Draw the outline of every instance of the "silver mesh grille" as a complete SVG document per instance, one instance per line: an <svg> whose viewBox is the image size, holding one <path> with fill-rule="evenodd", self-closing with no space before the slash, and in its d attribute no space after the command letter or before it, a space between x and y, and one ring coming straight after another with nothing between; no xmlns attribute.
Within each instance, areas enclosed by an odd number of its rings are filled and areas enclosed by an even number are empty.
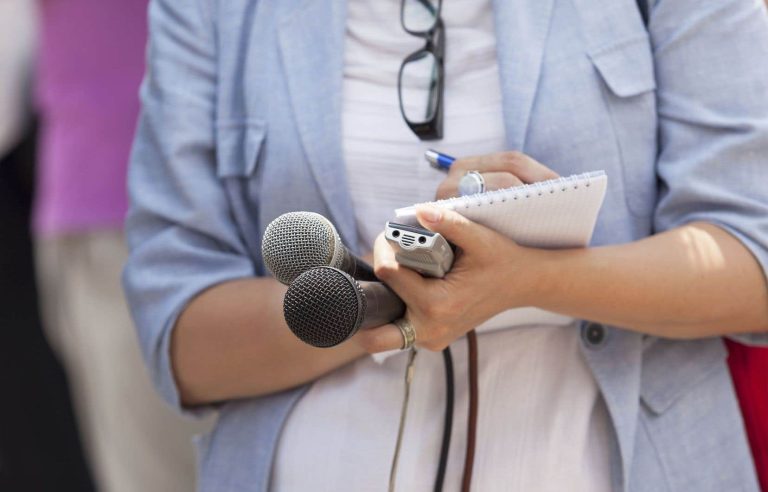
<svg viewBox="0 0 768 492"><path fill-rule="evenodd" d="M301 340L316 347L330 347L340 344L356 333L362 322L367 306L365 295L359 283L342 271L329 267L322 267L309 270L298 276L290 286L284 298L284 317L291 331Z"/></svg>
<svg viewBox="0 0 768 492"><path fill-rule="evenodd" d="M273 274L277 280L285 284L289 284L300 274L311 268L330 264L332 258L335 238L335 232L330 224L321 215L309 212L291 212L282 215L270 223L266 229L262 243L262 256L266 266Z"/></svg>

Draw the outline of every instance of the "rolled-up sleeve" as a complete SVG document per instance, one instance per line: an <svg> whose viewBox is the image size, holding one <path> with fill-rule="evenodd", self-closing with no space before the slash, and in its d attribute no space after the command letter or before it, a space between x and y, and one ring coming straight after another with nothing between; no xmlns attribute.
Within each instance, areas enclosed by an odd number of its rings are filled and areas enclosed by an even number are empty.
<svg viewBox="0 0 768 492"><path fill-rule="evenodd" d="M649 29L654 51L658 93L660 151L657 170L661 190L654 218L655 231L662 231L695 221L706 221L721 227L740 240L758 261L764 272L768 272L768 16L762 0L726 0L714 2L702 2L694 0L658 0L652 8ZM734 337L749 343L768 343L768 334L755 334Z"/></svg>
<svg viewBox="0 0 768 492"><path fill-rule="evenodd" d="M141 89L142 111L130 163L128 182L131 204L126 225L130 254L123 276L123 283L145 358L156 386L167 401L180 410L180 401L172 370L169 351L171 333L178 315L194 296L217 283L254 275L254 267L233 223L224 189L216 176L214 134L216 72L214 32L203 0L152 0L149 11L150 36L147 75Z"/></svg>

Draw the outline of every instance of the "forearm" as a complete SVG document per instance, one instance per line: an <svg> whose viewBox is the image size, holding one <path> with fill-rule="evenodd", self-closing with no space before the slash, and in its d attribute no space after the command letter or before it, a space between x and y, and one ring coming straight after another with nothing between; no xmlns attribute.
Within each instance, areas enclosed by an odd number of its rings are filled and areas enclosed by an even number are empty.
<svg viewBox="0 0 768 492"><path fill-rule="evenodd" d="M534 274L541 279L536 305L544 309L627 328L653 335L671 338L692 338L768 330L768 290L763 272L755 259L740 241L719 227L704 223L694 223L629 244L575 250L553 251L534 251L540 257Z"/></svg>
<svg viewBox="0 0 768 492"><path fill-rule="evenodd" d="M207 290L193 300L183 312L175 327L171 345L171 355L175 378L184 404L193 405L244 397L258 396L290 388L310 381L361 356L364 351L355 343L347 343L331 349L318 349L302 343L290 332L283 319L282 304L285 286L270 278L251 278L224 283Z"/></svg>

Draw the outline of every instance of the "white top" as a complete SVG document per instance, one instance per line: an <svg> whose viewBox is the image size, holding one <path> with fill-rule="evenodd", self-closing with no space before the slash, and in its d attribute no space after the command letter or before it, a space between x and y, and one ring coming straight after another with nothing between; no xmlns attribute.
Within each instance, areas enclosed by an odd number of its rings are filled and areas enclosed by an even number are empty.
<svg viewBox="0 0 768 492"><path fill-rule="evenodd" d="M0 5L0 158L16 145L27 122L30 109L30 88L34 42L36 34L35 1L29 0L1 0Z"/></svg>
<svg viewBox="0 0 768 492"><path fill-rule="evenodd" d="M452 0L442 4L447 40L445 74L444 138L436 142L421 142L404 123L398 107L397 72L404 57L423 46L424 41L404 32L399 21L400 0L349 0L343 95L343 144L347 173L361 241L370 248L396 208L433 199L437 186L446 176L424 162L423 151L431 147L457 157L505 150L504 130L491 0ZM579 348L579 332L573 319L530 309L503 314L479 328L479 415L473 490L610 491L609 429L605 406ZM272 488L278 492L302 490L325 491L386 490L401 409L406 354L397 352L389 357L365 357L316 381L289 415L279 443L273 471ZM398 491L432 490L442 437L445 389L442 354L421 350L417 356L410 404L398 469ZM444 491L459 490L465 452L468 397L466 343L463 338L452 345L456 388L453 434Z"/></svg>

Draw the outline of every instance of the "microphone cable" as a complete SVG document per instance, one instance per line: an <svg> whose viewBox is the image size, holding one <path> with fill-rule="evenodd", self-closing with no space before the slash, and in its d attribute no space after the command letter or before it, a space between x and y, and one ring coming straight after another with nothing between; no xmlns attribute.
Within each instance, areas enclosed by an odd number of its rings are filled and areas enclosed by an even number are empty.
<svg viewBox="0 0 768 492"><path fill-rule="evenodd" d="M443 487L449 453L453 421L454 397L454 380L453 361L450 346L442 351L445 369L446 381L446 396L445 401L446 405L445 410L443 435L439 463L434 488L434 492L441 492Z"/></svg>
<svg viewBox="0 0 768 492"><path fill-rule="evenodd" d="M443 356L446 378L446 402L443 432L439 464L435 480L434 492L441 492L443 488L449 453L453 420L454 398L454 380L453 361L450 346L443 350ZM390 471L388 492L394 492L400 451L401 447L410 395L410 388L414 375L414 363L417 353L416 349L412 349L406 366L405 383L405 392L403 401L396 445Z"/></svg>
<svg viewBox="0 0 768 492"><path fill-rule="evenodd" d="M476 445L476 435L479 400L478 369L478 351L477 336L474 329L467 333L469 368L468 372L469 386L469 410L468 415L466 452L461 491L470 492L471 486ZM434 492L441 492L443 487L449 453L452 429L454 401L454 375L452 354L451 354L450 346L443 350L446 379L446 401L443 436L439 464L434 488Z"/></svg>
<svg viewBox="0 0 768 492"><path fill-rule="evenodd" d="M461 491L466 492L470 491L471 485L476 445L476 436L479 393L478 388L478 353L477 336L475 330L471 330L467 335L469 362L469 394L470 392L465 463L464 468Z"/></svg>
<svg viewBox="0 0 768 492"><path fill-rule="evenodd" d="M414 374L414 363L417 352L416 347L410 349L405 376L405 391L402 405L396 445L391 465L388 490L390 492L394 492L396 483L397 468L405 425L410 394L410 389Z"/></svg>

